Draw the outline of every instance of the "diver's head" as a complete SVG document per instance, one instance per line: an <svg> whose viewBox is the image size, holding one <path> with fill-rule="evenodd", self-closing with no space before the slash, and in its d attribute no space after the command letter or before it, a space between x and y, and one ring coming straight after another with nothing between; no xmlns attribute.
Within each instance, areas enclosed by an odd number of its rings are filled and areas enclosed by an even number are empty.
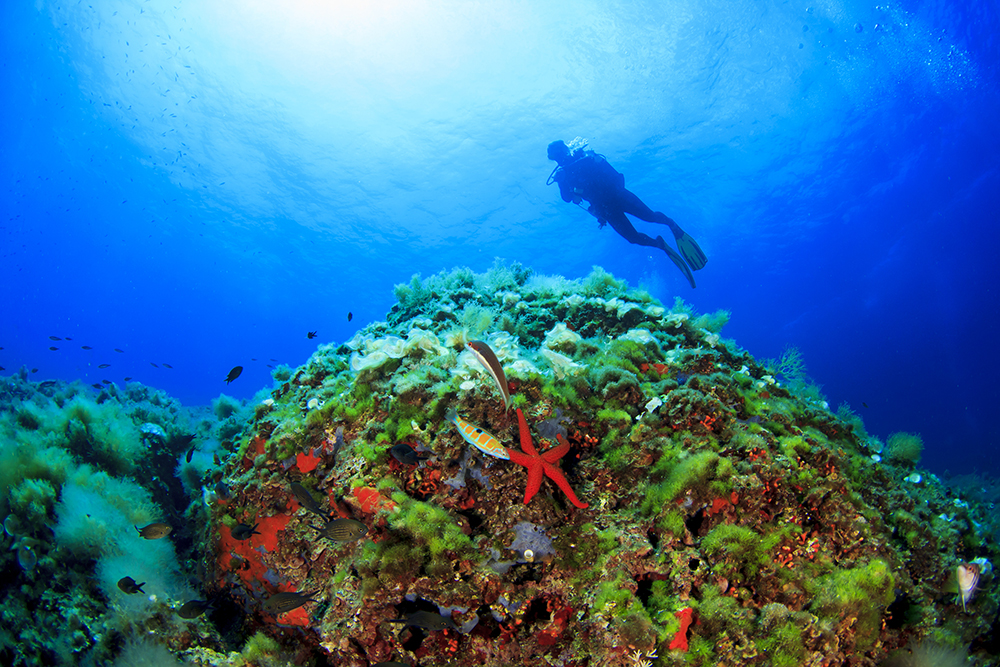
<svg viewBox="0 0 1000 667"><path fill-rule="evenodd" d="M569 158L571 154L569 147L561 139L550 143L547 151L548 159L556 161L560 165L564 164Z"/></svg>

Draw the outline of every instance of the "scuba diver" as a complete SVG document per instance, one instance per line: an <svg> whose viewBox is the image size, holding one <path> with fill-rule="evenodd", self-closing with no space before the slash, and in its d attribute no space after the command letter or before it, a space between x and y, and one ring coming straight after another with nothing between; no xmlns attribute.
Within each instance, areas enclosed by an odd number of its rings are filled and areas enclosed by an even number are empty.
<svg viewBox="0 0 1000 667"><path fill-rule="evenodd" d="M624 238L632 244L661 248L685 276L692 287L696 287L692 270L702 269L707 262L707 257L693 238L685 232L671 219L661 212L654 212L633 193L625 189L624 176L613 168L602 155L586 149L585 144L573 149L560 140L548 144L548 158L557 163L546 184L558 183L562 200L580 205L583 199L589 202L588 212L598 218L601 228L608 223ZM668 225L675 238L679 253L669 246L661 235L654 238L637 231L627 217L626 212L644 221Z"/></svg>

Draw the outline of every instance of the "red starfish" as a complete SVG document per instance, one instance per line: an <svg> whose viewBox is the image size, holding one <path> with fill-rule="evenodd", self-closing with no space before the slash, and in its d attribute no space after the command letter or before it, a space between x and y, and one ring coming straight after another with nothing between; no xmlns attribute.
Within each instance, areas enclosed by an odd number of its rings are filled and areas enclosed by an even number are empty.
<svg viewBox="0 0 1000 667"><path fill-rule="evenodd" d="M510 460L515 463L524 466L528 469L528 479L524 501L526 505L539 490L544 474L552 479L560 489L564 491L572 504L581 509L588 507L587 503L581 502L576 496L561 470L555 463L568 452L570 445L561 434L557 436L560 444L540 454L535 450L526 421L519 407L516 412L519 420L520 440L523 452L507 449Z"/></svg>

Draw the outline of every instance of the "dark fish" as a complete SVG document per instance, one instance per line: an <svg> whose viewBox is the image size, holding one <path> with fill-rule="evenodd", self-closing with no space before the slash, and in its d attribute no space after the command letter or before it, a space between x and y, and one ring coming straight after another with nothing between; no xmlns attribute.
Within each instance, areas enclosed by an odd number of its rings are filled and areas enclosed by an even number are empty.
<svg viewBox="0 0 1000 667"><path fill-rule="evenodd" d="M196 448L195 447L191 447L188 451L185 458L186 462L190 463L191 462Z"/></svg>
<svg viewBox="0 0 1000 667"><path fill-rule="evenodd" d="M48 349L51 351L56 351L60 348L51 346Z"/></svg>
<svg viewBox="0 0 1000 667"><path fill-rule="evenodd" d="M349 311L347 315L347 321L350 322L353 318L353 316L352 312Z"/></svg>
<svg viewBox="0 0 1000 667"><path fill-rule="evenodd" d="M72 341L73 339L69 337L64 337L64 340L68 341Z"/></svg>
<svg viewBox="0 0 1000 667"><path fill-rule="evenodd" d="M164 363L162 363L162 366L168 369L173 369L173 368L170 364Z"/></svg>
<svg viewBox="0 0 1000 667"><path fill-rule="evenodd" d="M360 539L369 531L366 525L356 520L345 518L339 518L331 521L326 524L323 529L317 529L320 536L335 542L348 542Z"/></svg>
<svg viewBox="0 0 1000 667"><path fill-rule="evenodd" d="M32 368L30 372L34 374L35 373L37 373L39 369L35 368Z"/></svg>
<svg viewBox="0 0 1000 667"><path fill-rule="evenodd" d="M106 379L103 379L101 380L102 384L107 385L111 384L111 381Z"/></svg>
<svg viewBox="0 0 1000 667"><path fill-rule="evenodd" d="M57 336L49 336L49 339L53 341L59 341L63 339Z"/></svg>
<svg viewBox="0 0 1000 667"><path fill-rule="evenodd" d="M125 381L127 382L132 380L132 377L125 377L124 380Z"/></svg>
<svg viewBox="0 0 1000 667"><path fill-rule="evenodd" d="M230 492L229 487L223 480L219 480L215 487L215 491L218 496L223 499L228 499L230 496Z"/></svg>
<svg viewBox="0 0 1000 667"><path fill-rule="evenodd" d="M255 362L258 360L255 358L251 358L251 361Z"/></svg>
<svg viewBox="0 0 1000 667"><path fill-rule="evenodd" d="M98 368L102 369L110 367L110 364L105 363L99 365Z"/></svg>
<svg viewBox="0 0 1000 667"><path fill-rule="evenodd" d="M4 367L0 366L0 371L5 371L6 369Z"/></svg>
<svg viewBox="0 0 1000 667"><path fill-rule="evenodd" d="M239 377L243 370L243 366L234 366L230 371L225 380L228 385L230 383Z"/></svg>
<svg viewBox="0 0 1000 667"><path fill-rule="evenodd" d="M211 601L193 600L186 603L178 609L177 613L181 618L188 619L193 619L200 616L211 607Z"/></svg>
<svg viewBox="0 0 1000 667"><path fill-rule="evenodd" d="M154 368L159 368L159 367L156 363L152 362L149 362L151 366L156 367Z"/></svg>
<svg viewBox="0 0 1000 667"><path fill-rule="evenodd" d="M300 607L309 602L317 602L312 596L319 592L319 590L307 593L289 592L284 592L273 595L264 603L264 608L268 611L277 614L281 614Z"/></svg>
<svg viewBox="0 0 1000 667"><path fill-rule="evenodd" d="M92 347L87 345L83 345L82 347L81 345L81 349L87 350L91 350L93 349Z"/></svg>
<svg viewBox="0 0 1000 667"><path fill-rule="evenodd" d="M116 348L112 349L116 352L120 353L124 353L122 352L124 351L118 348Z"/></svg>
<svg viewBox="0 0 1000 667"><path fill-rule="evenodd" d="M57 381L53 380L47 380L40 383L39 384L39 388L46 388L51 387L57 385Z"/></svg>
<svg viewBox="0 0 1000 667"><path fill-rule="evenodd" d="M144 593L142 586L146 583L144 582L137 584L132 577L126 576L119 580L117 584L119 589L128 594Z"/></svg>
<svg viewBox="0 0 1000 667"><path fill-rule="evenodd" d="M191 444L196 437L196 434L186 434L184 435L179 435L174 437L173 441L178 448L187 445Z"/></svg>
<svg viewBox="0 0 1000 667"><path fill-rule="evenodd" d="M866 404L868 403L862 402L862 406L865 408L866 408L870 407Z"/></svg>
<svg viewBox="0 0 1000 667"><path fill-rule="evenodd" d="M231 534L233 538L240 541L247 540L255 534L259 535L260 533L256 529L260 524L256 523L252 526L242 523L240 523L231 530Z"/></svg>
<svg viewBox="0 0 1000 667"><path fill-rule="evenodd" d="M272 358L270 358L269 361L273 362L277 362L279 360Z"/></svg>
<svg viewBox="0 0 1000 667"><path fill-rule="evenodd" d="M152 523L142 528L135 527L141 537L148 539L159 539L164 537L172 531L172 527L164 523Z"/></svg>
<svg viewBox="0 0 1000 667"><path fill-rule="evenodd" d="M426 611L419 611L408 615L403 619L387 619L387 622L394 623L402 623L406 626L412 626L434 631L448 628L455 629L456 627L453 621L449 618L444 617L440 614Z"/></svg>
<svg viewBox="0 0 1000 667"><path fill-rule="evenodd" d="M319 504L305 487L298 483L292 482L291 487L293 494L302 506L308 510L325 518L327 516L321 509Z"/></svg>
<svg viewBox="0 0 1000 667"><path fill-rule="evenodd" d="M400 463L404 465L416 465L420 462L428 458L428 455L422 454L417 452L410 446L404 443L399 443L391 448L390 452L395 459Z"/></svg>
<svg viewBox="0 0 1000 667"><path fill-rule="evenodd" d="M312 339L316 337L318 333L318 331L309 331L311 332L307 332L307 337L308 339Z"/></svg>
<svg viewBox="0 0 1000 667"><path fill-rule="evenodd" d="M104 387L105 386L100 383L93 383L91 386L96 389L103 389Z"/></svg>

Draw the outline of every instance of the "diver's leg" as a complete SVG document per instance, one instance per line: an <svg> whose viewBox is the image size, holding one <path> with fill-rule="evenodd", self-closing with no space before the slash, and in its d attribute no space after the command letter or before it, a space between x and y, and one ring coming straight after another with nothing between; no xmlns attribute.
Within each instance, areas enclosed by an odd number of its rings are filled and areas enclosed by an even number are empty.
<svg viewBox="0 0 1000 667"><path fill-rule="evenodd" d="M655 239L636 230L623 212L616 212L608 215L608 221L616 232L632 244L658 248L664 251L675 265L681 270L693 288L696 287L695 280L690 269L681 256L669 246L660 235Z"/></svg>

